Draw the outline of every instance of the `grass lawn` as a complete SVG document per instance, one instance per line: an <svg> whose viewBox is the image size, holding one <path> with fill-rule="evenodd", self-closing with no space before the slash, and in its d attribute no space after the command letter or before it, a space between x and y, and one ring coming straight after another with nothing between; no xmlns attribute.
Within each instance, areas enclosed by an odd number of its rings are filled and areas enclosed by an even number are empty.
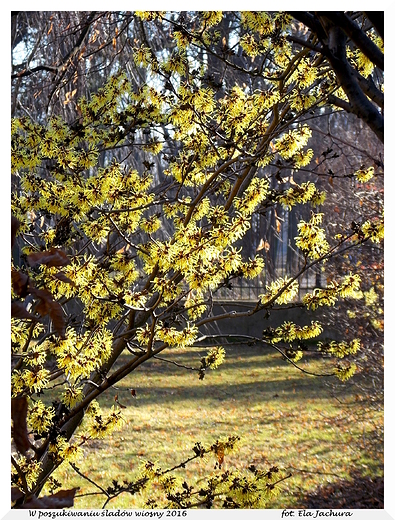
<svg viewBox="0 0 395 520"><path fill-rule="evenodd" d="M299 508L304 497L319 486L342 479L351 479L353 475L373 476L382 475L383 462L382 445L372 443L372 436L383 423L383 416L379 412L367 409L360 415L354 386L344 382L343 405L332 396L326 378L308 376L282 359L278 352L257 347L228 346L224 364L217 370L208 372L204 380L199 380L197 373L160 360L152 360L133 373L98 400L105 411L115 404L115 395L123 406L126 423L122 430L101 441L92 441L84 453L84 457L77 465L83 473L103 487L110 485L112 480L133 479L142 460L156 461L164 469L177 464L192 453L191 449L198 440L205 445L210 444L220 437L236 434L241 437L240 449L233 455L225 458L224 468L245 470L251 463L263 470L275 464L292 473L292 477L282 483L282 494L268 507L275 508ZM101 508L105 496L85 495L97 491L92 484L78 476L71 467L64 465L54 475L63 482L63 488L78 486L75 508ZM205 348L194 348L187 351L164 352L163 357L177 363L199 367L199 359L207 353ZM200 480L214 469L213 459L205 462L194 462L176 472L190 482ZM146 497L124 494L109 503L110 508L142 508ZM301 366L317 372L322 371L322 360L300 361ZM136 398L131 395L130 388L136 389Z"/></svg>

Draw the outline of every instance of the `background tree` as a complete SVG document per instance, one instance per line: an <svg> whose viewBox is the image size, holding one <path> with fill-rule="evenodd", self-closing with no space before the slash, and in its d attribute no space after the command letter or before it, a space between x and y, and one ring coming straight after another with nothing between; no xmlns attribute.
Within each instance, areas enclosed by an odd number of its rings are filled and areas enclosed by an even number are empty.
<svg viewBox="0 0 395 520"><path fill-rule="evenodd" d="M14 12L12 16L12 161L13 177L12 210L16 219L13 275L12 384L15 454L12 461L17 506L33 507L44 488L54 489L51 473L64 461L74 462L85 442L102 437L122 424L122 407L117 402L109 416L102 415L96 398L150 359L171 348L189 348L210 337L210 324L272 312L295 303L301 278L314 272L315 288L305 293L300 304L313 311L362 297L375 299L369 285L361 287L361 266L368 257L369 265L380 264L383 230L381 191L367 189L355 211L343 211L324 193L338 181L343 190L346 210L355 194L347 182L379 182L382 175L382 36L379 24L365 13L162 12ZM283 477L276 469L253 470L250 478L223 472L208 480L198 495L186 484L173 492L168 473L148 465L136 480L107 490L108 499L124 491L135 493L157 478L165 493L168 506L262 507ZM323 372L345 381L358 369L353 357L363 350L359 335L322 342L324 324L316 319L307 325L290 322L263 330L258 340L275 348L296 367L310 339L323 361ZM272 270L252 309L214 315L211 304L216 291L242 279L256 279L266 267ZM336 130L347 125L352 133L357 123L338 109L351 113L370 128L371 149L360 154L366 164L350 159L357 146L341 141ZM205 448L196 443L193 459L212 451L219 465L237 440L231 437ZM219 343L200 361L199 376L220 365L226 352ZM335 155L332 144L341 147L342 166L333 170ZM286 254L286 269L279 277L276 262ZM335 214L334 227L322 214L327 209ZM54 386L62 391L59 399L50 403ZM126 362L116 364L123 352L130 354ZM259 247L263 232L269 247ZM66 497L72 503L73 490Z"/></svg>

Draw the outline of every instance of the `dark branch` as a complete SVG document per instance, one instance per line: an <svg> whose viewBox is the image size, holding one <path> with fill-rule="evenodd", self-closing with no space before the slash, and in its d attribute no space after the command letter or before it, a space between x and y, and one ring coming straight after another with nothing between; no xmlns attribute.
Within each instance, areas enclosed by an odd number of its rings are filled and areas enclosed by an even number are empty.
<svg viewBox="0 0 395 520"><path fill-rule="evenodd" d="M329 12L318 12L318 16L324 16L332 22L336 26L341 28L345 33L365 55L369 60L382 70L384 70L384 55L374 42L372 41L360 27L344 13L339 11L333 11Z"/></svg>
<svg viewBox="0 0 395 520"><path fill-rule="evenodd" d="M384 11L365 11L364 13L366 17L367 17L383 40L384 42Z"/></svg>
<svg viewBox="0 0 395 520"><path fill-rule="evenodd" d="M331 104L343 109L344 110L349 113L352 113L352 109L350 104L346 101L334 95L329 95L328 98L328 102Z"/></svg>
<svg viewBox="0 0 395 520"><path fill-rule="evenodd" d="M27 68L22 69L20 72L15 73L11 75L11 79L15 79L17 78L30 76L36 72L42 71L46 71L55 74L57 74L59 70L59 67L53 67L45 65L40 65L31 69Z"/></svg>
<svg viewBox="0 0 395 520"><path fill-rule="evenodd" d="M348 104L336 98L331 99L333 103L352 113L365 122L382 142L384 141L384 118L374 103L383 108L383 95L371 81L364 78L353 68L347 59L346 50L346 43L347 37L352 39L371 61L384 69L383 55L376 45L371 41L355 22L348 18L341 12L318 12L313 14L309 12L289 12L293 17L311 29L317 36L323 47L322 53L327 59L336 75L339 84L345 92L348 98Z"/></svg>
<svg viewBox="0 0 395 520"><path fill-rule="evenodd" d="M371 77L366 78L358 74L357 79L362 90L369 98L381 108L384 109L384 94L376 86L373 81Z"/></svg>
<svg viewBox="0 0 395 520"><path fill-rule="evenodd" d="M349 100L350 111L365 122L382 142L384 141L384 119L377 109L364 93L360 85L356 71L352 68L347 59L344 35L340 28L333 26L329 28L328 38L330 47L327 57L337 77Z"/></svg>

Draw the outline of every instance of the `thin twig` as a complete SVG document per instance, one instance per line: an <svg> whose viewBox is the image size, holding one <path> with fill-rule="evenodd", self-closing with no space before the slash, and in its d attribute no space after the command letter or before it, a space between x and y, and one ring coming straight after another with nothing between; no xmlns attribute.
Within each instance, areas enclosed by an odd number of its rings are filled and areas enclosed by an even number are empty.
<svg viewBox="0 0 395 520"><path fill-rule="evenodd" d="M199 369L195 367L192 367L181 364L171 360L167 359L154 355L153 357L156 359L172 364L180 368L183 368L189 370L195 371L199 371Z"/></svg>
<svg viewBox="0 0 395 520"><path fill-rule="evenodd" d="M96 487L104 494L108 497L109 497L109 495L107 491L98 484L91 479L87 476L83 474L75 464L71 462L69 462L69 465L73 468L75 472L90 483ZM98 494L100 493L96 493L94 494Z"/></svg>
<svg viewBox="0 0 395 520"><path fill-rule="evenodd" d="M296 468L292 466L288 466L288 468L294 471L305 473L313 474L322 475L334 476L340 479L341 478L343 478L341 476L335 473L329 472L312 471L303 469Z"/></svg>

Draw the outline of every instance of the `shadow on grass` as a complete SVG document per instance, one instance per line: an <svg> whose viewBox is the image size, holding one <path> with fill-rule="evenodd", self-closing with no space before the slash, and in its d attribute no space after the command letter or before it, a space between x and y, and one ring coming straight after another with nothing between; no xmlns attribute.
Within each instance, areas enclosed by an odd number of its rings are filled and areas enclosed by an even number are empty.
<svg viewBox="0 0 395 520"><path fill-rule="evenodd" d="M340 479L330 484L320 486L315 490L304 497L299 506L300 508L315 509L380 509L384 508L384 481L383 477L373 476L363 476L358 472L352 472L349 479Z"/></svg>
<svg viewBox="0 0 395 520"><path fill-rule="evenodd" d="M154 404L168 400L174 402L193 400L204 401L229 401L252 404L259 402L268 402L274 400L288 400L291 395L295 399L314 399L329 398L330 390L327 385L328 378L304 374L284 360L279 353L273 353L272 348L255 346L245 347L227 346L225 363L215 371L208 371L203 381L199 381L197 372L191 372L173 364L175 362L185 366L193 366L198 369L200 359L207 350L203 348L186 350L181 352L173 351L165 352L162 356L171 362L156 360L147 361L136 372L129 375L121 384L129 387L134 385L141 405ZM352 385L345 385L341 396L346 397L354 392ZM304 365L302 360L302 366L309 370L308 364ZM315 355L309 353L306 357Z"/></svg>

